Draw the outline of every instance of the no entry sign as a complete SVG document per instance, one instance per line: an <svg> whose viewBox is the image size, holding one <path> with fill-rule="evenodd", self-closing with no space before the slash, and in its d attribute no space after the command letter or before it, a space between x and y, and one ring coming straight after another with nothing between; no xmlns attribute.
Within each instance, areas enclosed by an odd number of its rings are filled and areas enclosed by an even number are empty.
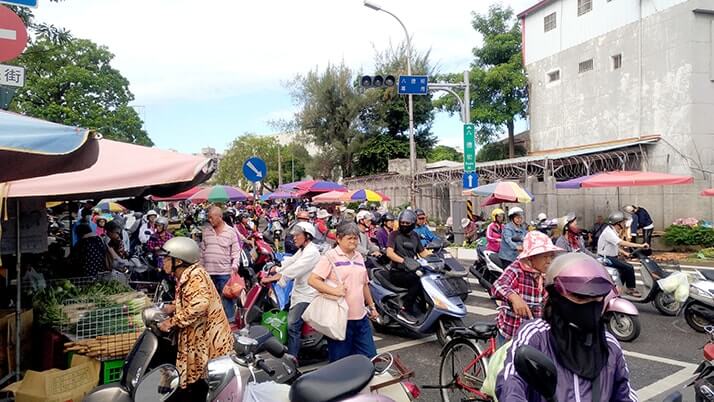
<svg viewBox="0 0 714 402"><path fill-rule="evenodd" d="M15 13L5 6L0 6L0 62L11 60L19 56L24 50L27 44L28 36L26 28L23 22Z"/></svg>

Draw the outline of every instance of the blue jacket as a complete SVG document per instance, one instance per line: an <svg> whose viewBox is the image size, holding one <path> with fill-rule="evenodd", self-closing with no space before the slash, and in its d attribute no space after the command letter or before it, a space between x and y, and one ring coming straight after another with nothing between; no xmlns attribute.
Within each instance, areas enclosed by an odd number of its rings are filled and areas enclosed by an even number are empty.
<svg viewBox="0 0 714 402"><path fill-rule="evenodd" d="M590 380L582 379L558 362L550 334L550 325L542 319L535 319L524 323L519 329L507 353L505 364L498 376L496 387L496 394L499 401L504 402L514 401L542 402L546 401L519 376L513 363L516 349L522 345L530 345L552 359L555 364L557 373L557 380L556 401L591 401L592 384ZM606 332L606 337L609 349L608 361L603 368L600 376L601 386L601 400L611 402L637 402L637 397L629 382L629 373L622 349L617 340L611 334Z"/></svg>
<svg viewBox="0 0 714 402"><path fill-rule="evenodd" d="M429 225L420 225L422 226L417 225L414 230L420 238L423 247L424 246L425 246L435 239L436 239L436 237L431 231L428 226Z"/></svg>
<svg viewBox="0 0 714 402"><path fill-rule="evenodd" d="M522 245L523 240L527 232L525 225L517 226L511 221L504 226L502 237L501 245L498 256L502 259L508 261L515 261L519 253L516 248L517 246ZM521 240L520 242L515 242L511 239L515 236L520 236Z"/></svg>

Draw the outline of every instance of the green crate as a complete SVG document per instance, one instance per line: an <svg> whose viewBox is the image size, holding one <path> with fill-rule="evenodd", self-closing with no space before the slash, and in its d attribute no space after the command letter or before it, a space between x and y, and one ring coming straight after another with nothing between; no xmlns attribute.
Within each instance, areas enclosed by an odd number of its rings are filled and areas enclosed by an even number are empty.
<svg viewBox="0 0 714 402"><path fill-rule="evenodd" d="M108 384L118 382L121 378L124 365L124 359L117 359L104 361L102 363L101 377L103 381L102 384Z"/></svg>

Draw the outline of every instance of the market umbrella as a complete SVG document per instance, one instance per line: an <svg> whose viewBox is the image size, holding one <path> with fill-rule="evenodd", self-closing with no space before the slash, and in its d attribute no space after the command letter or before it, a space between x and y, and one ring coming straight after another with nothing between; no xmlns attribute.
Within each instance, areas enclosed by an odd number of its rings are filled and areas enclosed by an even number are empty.
<svg viewBox="0 0 714 402"><path fill-rule="evenodd" d="M237 188L223 185L218 185L206 188L199 191L189 198L192 202L199 203L203 202L218 203L223 203L235 201L244 201L252 197L249 194Z"/></svg>
<svg viewBox="0 0 714 402"><path fill-rule="evenodd" d="M196 186L187 190L167 197L163 197L152 195L150 197L151 200L157 202L181 201L186 200L195 194L200 191L205 187L200 186Z"/></svg>
<svg viewBox="0 0 714 402"><path fill-rule="evenodd" d="M344 195L344 201L360 201L377 202L390 201L389 197L380 193L367 189L358 190L349 192Z"/></svg>
<svg viewBox="0 0 714 402"><path fill-rule="evenodd" d="M86 169L91 166L97 161L99 150L98 139L92 131L80 128L67 126L6 111L0 111L0 182L4 182L43 176Z"/></svg>
<svg viewBox="0 0 714 402"><path fill-rule="evenodd" d="M663 173L635 171L613 171L586 176L558 183L556 183L556 188L563 189L590 188L617 187L649 186L670 185L677 185L692 184L695 179L691 176L675 175Z"/></svg>
<svg viewBox="0 0 714 402"><path fill-rule="evenodd" d="M312 202L318 204L324 204L339 203L345 200L345 196L347 193L343 191L331 191L317 195L312 198Z"/></svg>
<svg viewBox="0 0 714 402"><path fill-rule="evenodd" d="M713 188L702 191L701 194L703 196L710 196L714 197L714 188Z"/></svg>
<svg viewBox="0 0 714 402"><path fill-rule="evenodd" d="M118 213L127 211L125 207L115 202L101 202L95 206L95 209L99 209L102 212L113 212Z"/></svg>
<svg viewBox="0 0 714 402"><path fill-rule="evenodd" d="M480 186L473 189L464 191L464 195L472 195L484 197L488 197L483 205L491 205L505 202L522 203L527 203L531 202L535 199L532 194L520 186L518 183L510 181L501 181Z"/></svg>
<svg viewBox="0 0 714 402"><path fill-rule="evenodd" d="M260 197L262 202L263 201L273 200L290 199L297 198L297 197L294 193L290 192L284 191L279 190L271 193L268 193Z"/></svg>

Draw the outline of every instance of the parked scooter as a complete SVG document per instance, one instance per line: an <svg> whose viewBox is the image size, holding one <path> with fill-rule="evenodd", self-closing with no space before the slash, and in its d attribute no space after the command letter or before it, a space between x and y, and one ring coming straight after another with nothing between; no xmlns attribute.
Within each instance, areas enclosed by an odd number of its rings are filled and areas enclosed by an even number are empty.
<svg viewBox="0 0 714 402"><path fill-rule="evenodd" d="M415 271L420 277L420 281L427 304L426 311L414 322L405 318L401 313L403 305L402 301L408 290L397 286L390 282L388 269L380 266L369 271L370 281L369 286L380 316L374 326L378 329L388 327L396 328L401 327L418 334L436 332L437 338L442 345L449 341L448 330L453 327L460 327L464 326L462 318L466 316L466 309L461 296L469 291L468 285L462 276L452 276L451 271L446 269L444 260L435 255L431 255L425 259L406 259L405 264ZM407 243L405 247L410 248Z"/></svg>
<svg viewBox="0 0 714 402"><path fill-rule="evenodd" d="M693 379L687 386L693 386L695 391L695 402L709 402L714 401L714 326L708 326L704 329L709 335L710 338L708 342L703 348L703 353L704 359L697 368L694 373L696 375Z"/></svg>
<svg viewBox="0 0 714 402"><path fill-rule="evenodd" d="M714 272L706 270L698 270L697 275L698 279L690 283L689 292L689 298L683 308L684 318L690 327L699 332L705 332L706 327L714 324Z"/></svg>
<svg viewBox="0 0 714 402"><path fill-rule="evenodd" d="M503 263L496 252L486 250L486 245L479 245L477 248L477 258L469 269L472 275L476 277L480 284L486 291L490 293L494 283L503 273L505 268Z"/></svg>

